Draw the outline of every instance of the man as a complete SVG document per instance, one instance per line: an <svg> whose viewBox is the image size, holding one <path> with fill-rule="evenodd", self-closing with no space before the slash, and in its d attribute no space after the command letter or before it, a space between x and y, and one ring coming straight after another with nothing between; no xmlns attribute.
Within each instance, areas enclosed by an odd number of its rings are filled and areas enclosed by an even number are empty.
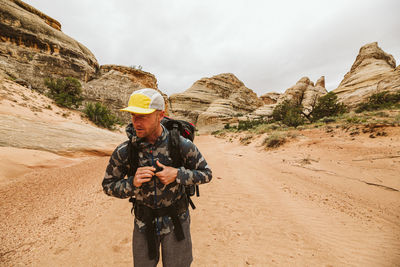
<svg viewBox="0 0 400 267"><path fill-rule="evenodd" d="M135 266L156 266L159 260L161 246L163 266L190 266L192 259L192 248L190 232L190 218L185 190L185 185L208 183L212 178L212 173L207 163L197 148L191 141L180 136L179 149L183 163L179 168L172 167L174 161L171 157L169 142L170 135L168 130L161 124L164 114L165 105L163 97L155 90L147 88L133 92L129 100L128 106L120 111L131 112L132 122L126 129L129 140L119 145L113 153L108 164L102 185L104 192L108 195L120 198L134 197L134 203L135 219L133 237L133 257ZM137 169L135 173L130 171L136 159ZM136 154L131 153L134 149L138 150Z"/></svg>

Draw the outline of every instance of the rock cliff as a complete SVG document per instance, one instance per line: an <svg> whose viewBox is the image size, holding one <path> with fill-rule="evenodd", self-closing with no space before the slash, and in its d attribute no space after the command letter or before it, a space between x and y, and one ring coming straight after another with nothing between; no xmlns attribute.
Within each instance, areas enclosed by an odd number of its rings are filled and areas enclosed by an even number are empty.
<svg viewBox="0 0 400 267"><path fill-rule="evenodd" d="M31 6L19 0L0 0L0 71L13 79L21 79L34 88L43 91L44 87L43 80L47 77L68 76L77 78L83 81L88 81L98 69L98 64L96 59L92 53L84 46L75 40L61 32L61 26L59 22L42 13Z"/></svg>
<svg viewBox="0 0 400 267"><path fill-rule="evenodd" d="M197 81L188 89L183 93L171 95L169 99L170 103L170 108L171 114L175 117L190 121L200 128L205 131L213 129L217 129L222 127L224 123L229 122L242 114L251 112L264 104L252 90L246 87L235 75L228 73L224 73L208 78L203 78Z"/></svg>
<svg viewBox="0 0 400 267"><path fill-rule="evenodd" d="M129 100L129 97L133 91L145 88L152 88L158 90L164 97L168 104L167 96L157 89L157 80L153 74L140 70L124 66L110 65L102 65L99 71L93 79L83 85L83 91L86 101L96 101L101 102L110 108L116 116L125 121L129 120L129 114L123 112L119 112L120 109L126 106ZM168 107L166 107L167 113L168 111Z"/></svg>
<svg viewBox="0 0 400 267"><path fill-rule="evenodd" d="M339 99L348 106L353 107L364 101L372 94L383 91L396 91L400 90L400 68L396 66L396 62L392 55L386 53L379 47L377 42L367 44L360 48L359 53L349 72L347 72L337 89L333 90L337 95Z"/></svg>

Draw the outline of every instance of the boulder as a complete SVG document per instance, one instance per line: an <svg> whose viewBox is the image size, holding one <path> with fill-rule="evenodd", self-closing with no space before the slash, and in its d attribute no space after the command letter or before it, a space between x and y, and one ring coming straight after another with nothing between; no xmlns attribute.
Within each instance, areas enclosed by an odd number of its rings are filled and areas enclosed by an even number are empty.
<svg viewBox="0 0 400 267"><path fill-rule="evenodd" d="M386 91L396 91L400 90L400 68L396 66L396 62L392 55L386 53L379 47L377 42L367 44L360 48L359 53L349 72L347 72L340 84L333 92L337 94L340 101L352 108L356 107L360 103L366 101L369 96L375 93Z"/></svg>
<svg viewBox="0 0 400 267"><path fill-rule="evenodd" d="M61 31L61 24L57 21L37 10L31 6L19 0L0 0L0 72L13 79L21 79L40 91L45 91L44 78L51 77L73 77L83 81L87 81L91 79L99 67L96 59L92 53L84 46Z"/></svg>
<svg viewBox="0 0 400 267"><path fill-rule="evenodd" d="M224 73L208 78L203 78L197 81L188 89L183 93L171 95L169 99L171 113L174 117L187 120L193 123L203 131L206 129L218 129L222 128L224 124L240 116L251 112L264 104L252 90L246 87L235 75L228 73Z"/></svg>

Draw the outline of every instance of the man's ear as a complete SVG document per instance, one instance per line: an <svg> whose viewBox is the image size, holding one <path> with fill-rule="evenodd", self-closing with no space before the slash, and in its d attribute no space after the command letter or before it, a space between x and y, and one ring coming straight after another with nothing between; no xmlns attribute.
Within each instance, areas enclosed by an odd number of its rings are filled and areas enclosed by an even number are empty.
<svg viewBox="0 0 400 267"><path fill-rule="evenodd" d="M160 123L163 118L165 114L165 112L163 111L159 111L159 121Z"/></svg>

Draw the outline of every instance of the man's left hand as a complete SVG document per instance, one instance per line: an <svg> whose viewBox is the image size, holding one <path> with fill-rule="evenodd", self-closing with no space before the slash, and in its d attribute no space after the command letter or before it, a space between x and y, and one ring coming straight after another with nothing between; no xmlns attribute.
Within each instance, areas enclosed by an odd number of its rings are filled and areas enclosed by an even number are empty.
<svg viewBox="0 0 400 267"><path fill-rule="evenodd" d="M162 164L157 160L156 163L159 167L163 168L163 170L155 173L155 174L163 184L167 185L171 183L176 180L178 169L168 166L166 166Z"/></svg>

